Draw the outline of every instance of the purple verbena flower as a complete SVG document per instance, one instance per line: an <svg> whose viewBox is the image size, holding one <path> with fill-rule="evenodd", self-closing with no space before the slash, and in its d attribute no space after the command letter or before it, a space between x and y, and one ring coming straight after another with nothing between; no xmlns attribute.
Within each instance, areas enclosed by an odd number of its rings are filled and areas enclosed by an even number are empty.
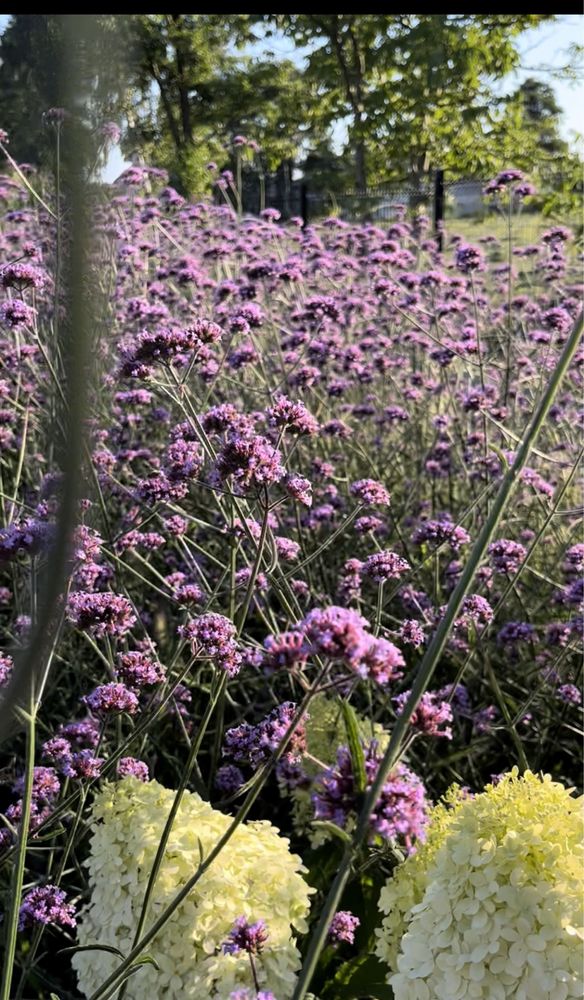
<svg viewBox="0 0 584 1000"><path fill-rule="evenodd" d="M222 947L224 954L236 954L244 950L250 955L260 955L269 936L264 920L259 920L251 925L244 915L235 920L233 927Z"/></svg>
<svg viewBox="0 0 584 1000"><path fill-rule="evenodd" d="M416 730L426 735L452 739L452 730L448 723L452 722L453 717L451 705L447 702L441 699L439 692L431 692L427 691L422 696L410 719L410 725ZM407 691L393 698L398 716L402 714L410 695L411 691Z"/></svg>
<svg viewBox="0 0 584 1000"><path fill-rule="evenodd" d="M149 781L149 770L147 764L142 761L132 757L122 757L119 761L117 767L117 776L121 779L130 776L134 777L143 782Z"/></svg>
<svg viewBox="0 0 584 1000"><path fill-rule="evenodd" d="M55 885L48 884L33 889L24 897L19 914L19 930L40 925L51 925L57 927L76 927L75 910L73 904L66 902L66 893Z"/></svg>
<svg viewBox="0 0 584 1000"><path fill-rule="evenodd" d="M369 578L377 583L382 583L389 580L399 579L404 573L408 572L411 568L410 564L396 553L389 550L384 550L371 555L363 562L362 575Z"/></svg>
<svg viewBox="0 0 584 1000"><path fill-rule="evenodd" d="M139 706L138 698L135 693L123 684L112 682L95 688L90 694L81 699L93 713L99 716L106 716L110 714L125 712L129 714L135 714Z"/></svg>
<svg viewBox="0 0 584 1000"><path fill-rule="evenodd" d="M241 666L241 654L235 641L236 631L235 627L230 620L219 614L211 612L194 619L186 625L179 628L179 634L191 644L193 654L198 657L207 657L212 659L216 665L231 677L236 676Z"/></svg>
<svg viewBox="0 0 584 1000"><path fill-rule="evenodd" d="M67 606L67 619L78 628L89 632L99 638L108 635L114 637L122 637L132 628L136 620L131 604L125 597L111 593L89 593L77 591L70 594Z"/></svg>
<svg viewBox="0 0 584 1000"><path fill-rule="evenodd" d="M362 479L352 483L350 487L350 494L363 503L370 505L389 506L390 502L390 495L385 486L380 482L370 479Z"/></svg>
<svg viewBox="0 0 584 1000"><path fill-rule="evenodd" d="M360 919L349 911L337 911L332 920L329 926L328 935L329 940L335 944L343 943L353 944L355 932L360 925Z"/></svg>

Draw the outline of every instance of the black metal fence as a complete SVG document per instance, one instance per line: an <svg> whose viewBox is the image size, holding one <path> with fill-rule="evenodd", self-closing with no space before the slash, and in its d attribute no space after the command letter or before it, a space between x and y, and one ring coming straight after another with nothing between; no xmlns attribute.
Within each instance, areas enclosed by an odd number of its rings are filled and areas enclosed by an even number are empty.
<svg viewBox="0 0 584 1000"><path fill-rule="evenodd" d="M289 174L282 172L261 179L252 174L244 175L242 194L243 213L258 215L263 208L276 208L285 220L297 216L302 218L306 224L333 215L348 221L359 221L377 224L386 224L400 217L405 207L408 216L414 213L422 213L429 217L436 232L450 234L457 232L463 234L479 225L486 231L502 227L504 221L490 199L484 195L485 179L471 178L451 181L445 171L437 170L431 177L417 183L394 183L360 190L330 191L314 191L303 179L291 180ZM541 230L550 224L536 207L525 206L514 222L515 238L519 244L537 240ZM573 218L563 219L566 223L581 227L581 213L575 211Z"/></svg>

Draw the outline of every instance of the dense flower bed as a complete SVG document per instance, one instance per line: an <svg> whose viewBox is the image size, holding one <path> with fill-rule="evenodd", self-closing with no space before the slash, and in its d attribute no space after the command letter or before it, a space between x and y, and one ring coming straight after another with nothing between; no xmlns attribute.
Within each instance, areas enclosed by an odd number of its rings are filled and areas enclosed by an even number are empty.
<svg viewBox="0 0 584 1000"><path fill-rule="evenodd" d="M93 369L86 380L88 447L81 471L69 588L60 608L57 639L44 666L32 777L26 785L22 736L4 745L0 848L9 874L24 814L30 837L17 951L25 995L76 990L73 974L45 954L44 937L58 927L73 943L77 918L82 945L102 942L127 954L135 937L153 850L167 842L144 930L193 873L249 795L252 821L238 827L206 889L176 912L182 942L175 947L159 936L149 952L157 964L133 971L125 995L248 997L292 994L309 894L284 841L264 821L272 820L303 859L316 917L433 634L576 318L582 287L573 232L552 223L533 247L487 238L475 247L448 233L441 254L424 217L400 209L385 227L328 219L303 229L299 219L281 225L274 211L239 220L229 205L186 204L155 170L133 167L93 209ZM390 771L369 819L368 833L311 988L328 1000L372 949L379 891L396 862L414 867L432 805L455 780L473 794L515 762L570 784L578 781L583 546L577 533L581 350L567 373L546 424L458 615L430 686L411 717L404 758ZM3 205L0 322L0 682L7 690L37 611L38 586L50 565L61 491L58 402L69 390L63 375L62 301L56 282L56 222L15 176L4 176L0 188ZM105 890L94 850L112 828L94 823L121 802L128 805L107 862L122 876L119 889ZM82 951L72 961L86 996L116 967L116 954ZM520 207L522 180L511 170L492 189L501 206ZM426 996L406 990L395 940L388 945L398 997ZM182 799L168 836L164 824L177 788ZM212 931L206 938L197 913L204 908ZM88 829L93 821L94 839L87 877ZM136 840L135 857L117 859ZM295 888L285 895L284 867Z"/></svg>

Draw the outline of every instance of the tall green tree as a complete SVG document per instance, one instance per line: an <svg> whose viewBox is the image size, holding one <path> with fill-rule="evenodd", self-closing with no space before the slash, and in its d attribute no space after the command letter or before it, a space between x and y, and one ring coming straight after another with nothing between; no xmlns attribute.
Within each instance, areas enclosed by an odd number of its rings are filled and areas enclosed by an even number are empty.
<svg viewBox="0 0 584 1000"><path fill-rule="evenodd" d="M473 136L500 99L491 85L515 67L519 60L517 41L521 33L550 15L384 14L332 14L326 15L258 15L283 32L306 53L306 75L319 93L319 115L329 124L341 118L348 122L348 145L353 152L355 186L363 189L372 173L379 175L381 158L385 163L385 175L419 178L432 166L443 165L445 158L465 157L472 150Z"/></svg>
<svg viewBox="0 0 584 1000"><path fill-rule="evenodd" d="M253 38L249 15L152 14L148 15L130 15L127 24L129 48L132 53L132 91L128 114L129 126L124 143L125 152L140 151L149 161L168 168L174 184L185 193L199 192L208 184L209 176L204 167L209 160L216 160L223 166L230 166L230 148L234 136L242 134L260 144L264 169L275 170L282 161L293 159L310 126L307 105L306 83L299 69L290 61L258 58L243 51L243 46Z"/></svg>
<svg viewBox="0 0 584 1000"><path fill-rule="evenodd" d="M11 153L19 161L43 165L51 161L54 137L46 125L45 113L48 109L60 106L62 102L59 64L62 41L62 23L58 15L29 14L23 15L14 14L0 37L0 126L9 133ZM87 34L80 39L79 45L87 50L76 53L81 60L85 53L88 76L84 115L88 130L97 129L104 121L118 118L127 84L125 55L119 21L114 15L87 15L85 27Z"/></svg>

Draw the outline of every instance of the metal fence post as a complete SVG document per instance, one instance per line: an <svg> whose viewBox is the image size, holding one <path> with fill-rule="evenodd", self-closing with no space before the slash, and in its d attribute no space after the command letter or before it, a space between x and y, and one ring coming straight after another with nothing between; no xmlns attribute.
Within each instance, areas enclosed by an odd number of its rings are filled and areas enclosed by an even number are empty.
<svg viewBox="0 0 584 1000"><path fill-rule="evenodd" d="M444 169L439 169L435 171L434 194L434 229L439 251L442 252L443 248L443 231L444 209Z"/></svg>
<svg viewBox="0 0 584 1000"><path fill-rule="evenodd" d="M308 225L308 189L306 183L302 181L300 188L300 214L303 220L303 229Z"/></svg>

